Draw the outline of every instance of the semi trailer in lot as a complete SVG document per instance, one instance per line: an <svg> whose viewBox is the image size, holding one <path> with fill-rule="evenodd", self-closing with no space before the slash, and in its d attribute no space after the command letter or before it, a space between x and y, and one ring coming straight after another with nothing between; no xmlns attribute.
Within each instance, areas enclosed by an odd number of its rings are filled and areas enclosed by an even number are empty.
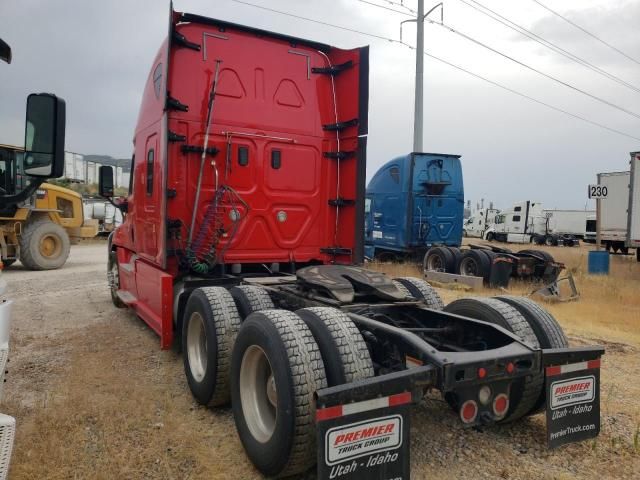
<svg viewBox="0 0 640 480"><path fill-rule="evenodd" d="M637 261L640 262L640 152L630 152L630 158L629 197L627 215L627 231L626 248L635 248Z"/></svg>
<svg viewBox="0 0 640 480"><path fill-rule="evenodd" d="M365 250L367 258L390 259L408 256L423 257L426 251L433 245L460 246L462 239L462 225L464 209L464 196L462 170L459 156L444 154L425 154L416 152L393 159L378 170L369 183L366 194L365 207Z"/></svg>
<svg viewBox="0 0 640 480"><path fill-rule="evenodd" d="M466 426L511 422L547 408L549 442L552 446L595 436L599 429L599 347L567 348L566 338L552 316L528 299L506 296L489 299L460 299L444 307L436 291L420 278L392 278L360 267L364 257L365 173L368 95L368 47L348 50L215 19L171 11L168 36L154 59L145 88L134 140L133 190L117 203L127 215L108 241L108 278L114 305L133 309L160 337L160 347L167 349L176 341L181 345L187 383L197 402L214 407L231 404L237 432L248 457L264 476L298 475L317 464L318 478L409 478L410 428L409 405L418 403L427 390L439 390L457 417ZM113 169L100 169L100 194L113 197ZM404 158L428 164L441 158L418 152ZM589 407L576 414L567 406L580 401ZM561 408L565 425L560 425L551 410ZM406 185L428 187L432 176ZM446 187L437 176L436 190Z"/></svg>
<svg viewBox="0 0 640 480"><path fill-rule="evenodd" d="M630 197L630 190L629 188L631 176L630 171L614 172L599 173L597 176L597 184L607 188L607 198L601 201L600 232L600 236L601 244L609 251L616 253L627 253L628 249L627 242L629 218L628 213Z"/></svg>

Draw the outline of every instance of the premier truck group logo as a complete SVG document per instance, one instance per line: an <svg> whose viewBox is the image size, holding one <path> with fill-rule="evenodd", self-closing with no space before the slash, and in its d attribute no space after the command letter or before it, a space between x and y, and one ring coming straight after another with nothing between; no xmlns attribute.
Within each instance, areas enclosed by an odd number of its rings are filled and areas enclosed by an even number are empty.
<svg viewBox="0 0 640 480"><path fill-rule="evenodd" d="M403 424L401 415L394 415L373 420L354 423L330 429L325 435L326 463L332 465L378 452L392 450L398 448L402 445L402 430ZM367 459L367 463L371 462L386 461L384 455L383 458L371 457ZM368 467L373 465L362 465Z"/></svg>
<svg viewBox="0 0 640 480"><path fill-rule="evenodd" d="M553 382L551 388L551 408L554 410L564 407L585 403L593 401L595 394L595 376L586 376L584 377L574 378L567 380Z"/></svg>

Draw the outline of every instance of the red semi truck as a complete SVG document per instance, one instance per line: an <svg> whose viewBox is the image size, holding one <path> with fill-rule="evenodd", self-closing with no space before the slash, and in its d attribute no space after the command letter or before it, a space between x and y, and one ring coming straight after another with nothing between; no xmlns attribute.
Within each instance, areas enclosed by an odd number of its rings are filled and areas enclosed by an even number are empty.
<svg viewBox="0 0 640 480"><path fill-rule="evenodd" d="M543 410L588 402L590 414L561 416L569 429L559 435L550 425L550 445L588 438L599 431L598 370L602 347L569 349L561 328L547 312L529 300L516 297L458 300L446 306L428 283L416 278L393 279L358 266L363 260L363 218L368 96L368 48L345 50L315 42L172 10L167 38L154 59L145 88L135 135L131 191L127 199L114 200L127 217L109 238L108 276L114 305L133 309L160 337L161 349L180 342L188 384L197 402L215 407L231 404L238 433L249 458L261 472L272 477L299 474L318 464L319 478L409 478L409 404L418 403L427 390L438 389L463 423L469 426L509 422ZM113 196L112 168L100 171L100 192L109 199ZM583 397L564 393L557 381L582 384Z"/></svg>

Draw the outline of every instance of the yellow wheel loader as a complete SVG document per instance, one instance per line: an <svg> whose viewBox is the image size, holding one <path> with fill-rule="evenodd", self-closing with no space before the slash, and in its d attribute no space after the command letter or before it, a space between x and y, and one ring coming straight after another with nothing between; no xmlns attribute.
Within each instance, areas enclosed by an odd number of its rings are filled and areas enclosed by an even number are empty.
<svg viewBox="0 0 640 480"><path fill-rule="evenodd" d="M25 267L34 270L43 270L60 268L65 263L70 251L70 245L83 238L92 238L98 233L98 222L94 220L85 221L81 195L69 189L43 182L30 197L21 202L13 203L0 208L0 251L4 265L8 266L19 259ZM24 152L21 148L0 144L0 188L6 192L24 189Z"/></svg>
<svg viewBox="0 0 640 480"><path fill-rule="evenodd" d="M4 265L9 265L19 259L28 269L43 270L59 268L66 262L71 243L81 238L94 236L97 232L97 225L85 225L81 196L73 191L45 183L45 179L61 177L64 169L64 145L66 106L64 101L53 94L29 94L26 111L25 148L0 145L0 251ZM10 59L10 55L2 54L1 59Z"/></svg>

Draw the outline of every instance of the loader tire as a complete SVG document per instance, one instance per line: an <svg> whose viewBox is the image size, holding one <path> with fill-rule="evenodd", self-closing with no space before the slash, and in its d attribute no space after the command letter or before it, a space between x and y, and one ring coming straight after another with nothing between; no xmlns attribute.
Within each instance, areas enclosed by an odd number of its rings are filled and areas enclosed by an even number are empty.
<svg viewBox="0 0 640 480"><path fill-rule="evenodd" d="M367 345L355 324L344 312L330 307L311 307L298 310L296 314L301 317L311 331L320 349L324 365L328 387L350 383L354 381L374 377L373 365Z"/></svg>
<svg viewBox="0 0 640 480"><path fill-rule="evenodd" d="M70 239L65 229L61 226L47 219L43 218L27 223L19 239L20 247L20 260L27 269L34 270L48 270L61 268L65 263L69 255L70 249Z"/></svg>
<svg viewBox="0 0 640 480"><path fill-rule="evenodd" d="M117 294L120 286L119 277L119 267L117 257L117 253L114 251L109 253L107 269L107 274L109 277L110 293L113 304L118 308L126 308L127 306L120 298Z"/></svg>
<svg viewBox="0 0 640 480"><path fill-rule="evenodd" d="M273 309L253 313L242 324L233 350L231 376L232 408L237 431L248 457L263 475L283 477L303 473L315 463L317 455L315 418L315 392L327 386L321 352L311 331L298 315L290 311Z"/></svg>
<svg viewBox="0 0 640 480"><path fill-rule="evenodd" d="M273 302L267 291L261 287L253 285L242 285L231 288L229 291L234 300L242 321L252 313L263 310L274 309L275 307Z"/></svg>
<svg viewBox="0 0 640 480"><path fill-rule="evenodd" d="M444 308L444 304L441 298L435 289L426 281L413 277L399 277L392 280L404 286L411 296L424 303L429 308L433 310L441 310Z"/></svg>
<svg viewBox="0 0 640 480"><path fill-rule="evenodd" d="M566 348L569 346L568 341L561 327L556 320L550 313L533 301L525 297L511 296L506 295L493 297L510 305L520 312L534 332L541 348L545 349L552 348ZM535 413L540 411L544 408L546 399L544 388L534 408L531 413Z"/></svg>
<svg viewBox="0 0 640 480"><path fill-rule="evenodd" d="M513 307L504 302L491 298L477 298L465 298L454 301L445 307L444 311L495 324L512 332L524 342L535 348L540 346L533 330L529 325L526 319ZM544 375L541 371L523 378L519 378L512 383L509 401L509 409L505 417L497 423L509 423L519 419L535 410L538 400L544 389Z"/></svg>
<svg viewBox="0 0 640 480"><path fill-rule="evenodd" d="M185 372L191 392L200 405L219 406L227 404L230 398L230 387L229 382L231 354L241 321L232 297L224 287L202 287L194 290L188 298L182 324L182 347Z"/></svg>

